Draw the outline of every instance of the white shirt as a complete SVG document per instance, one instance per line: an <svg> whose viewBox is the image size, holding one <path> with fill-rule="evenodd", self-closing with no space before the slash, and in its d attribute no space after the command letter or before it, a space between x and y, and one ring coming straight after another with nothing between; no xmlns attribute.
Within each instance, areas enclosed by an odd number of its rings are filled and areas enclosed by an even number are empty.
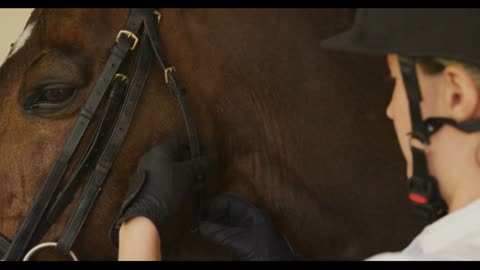
<svg viewBox="0 0 480 270"><path fill-rule="evenodd" d="M402 261L406 260L410 261L415 260L480 260L480 199L478 199L463 208L455 211L443 217L425 228L410 244L407 248L400 252L387 252L378 254L368 258L365 260L378 260L382 261L389 260Z"/></svg>

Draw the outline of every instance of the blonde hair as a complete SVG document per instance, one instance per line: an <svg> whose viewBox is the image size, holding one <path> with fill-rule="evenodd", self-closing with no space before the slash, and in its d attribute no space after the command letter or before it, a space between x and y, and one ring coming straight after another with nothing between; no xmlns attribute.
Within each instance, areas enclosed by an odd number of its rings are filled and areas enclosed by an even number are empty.
<svg viewBox="0 0 480 270"><path fill-rule="evenodd" d="M417 59L420 66L427 74L431 75L435 75L440 73L444 70L447 65L451 65L455 64L458 65L462 65L465 69L472 77L475 81L476 85L480 87L480 67L470 64L463 62L437 57L421 57Z"/></svg>

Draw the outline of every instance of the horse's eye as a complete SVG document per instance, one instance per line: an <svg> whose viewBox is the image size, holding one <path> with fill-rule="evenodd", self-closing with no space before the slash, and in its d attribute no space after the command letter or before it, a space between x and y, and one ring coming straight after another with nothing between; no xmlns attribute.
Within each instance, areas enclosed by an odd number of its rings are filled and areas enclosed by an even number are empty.
<svg viewBox="0 0 480 270"><path fill-rule="evenodd" d="M77 88L70 85L60 84L51 84L35 89L32 94L27 97L24 103L25 109L30 110L56 110L63 109L71 103L75 97L77 92Z"/></svg>

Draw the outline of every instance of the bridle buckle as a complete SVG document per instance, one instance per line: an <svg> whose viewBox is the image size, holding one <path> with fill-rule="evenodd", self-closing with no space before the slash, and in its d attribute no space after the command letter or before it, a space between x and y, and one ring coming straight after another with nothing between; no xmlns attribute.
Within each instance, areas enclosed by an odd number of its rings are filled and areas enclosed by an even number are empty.
<svg viewBox="0 0 480 270"><path fill-rule="evenodd" d="M122 82L124 82L128 83L129 79L127 75L121 73L117 73L115 74L113 79L116 80L114 79L120 78Z"/></svg>
<svg viewBox="0 0 480 270"><path fill-rule="evenodd" d="M172 67L169 67L164 70L165 80L166 84L169 84L169 73L176 72L176 70L174 66L170 66Z"/></svg>
<svg viewBox="0 0 480 270"><path fill-rule="evenodd" d="M139 40L137 36L133 33L127 30L120 30L118 34L117 33L116 42L118 43L120 38L122 35L126 35L128 39L129 38L132 38L134 41L130 49L130 50L134 50L135 49L137 45Z"/></svg>

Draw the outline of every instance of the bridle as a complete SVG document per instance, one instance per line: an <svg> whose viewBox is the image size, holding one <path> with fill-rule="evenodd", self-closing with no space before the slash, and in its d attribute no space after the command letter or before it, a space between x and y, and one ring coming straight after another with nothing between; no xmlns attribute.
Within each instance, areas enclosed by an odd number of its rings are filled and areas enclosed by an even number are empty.
<svg viewBox="0 0 480 270"><path fill-rule="evenodd" d="M0 253L4 260L16 260L27 259L36 251L46 247L54 247L64 255L70 254L74 260L76 257L71 249L95 202L109 173L124 140L150 71L154 54L164 71L165 81L178 103L184 118L190 146L191 157L198 157L200 153L200 141L198 132L186 99L185 89L175 73L175 68L168 63L156 28L161 16L155 9L132 9L124 30L119 31L109 57L75 123L65 141L61 151L40 191L31 204L26 218L11 241L0 234ZM37 245L62 213L74 197L84 175L90 167L94 169L85 185L81 196L58 242ZM62 190L54 197L56 191L67 170L71 160L100 104L104 100L105 106L95 129L94 135L90 140L79 161ZM134 62L129 76L124 75L128 69L128 57L136 50ZM198 194L203 194L203 190Z"/></svg>
<svg viewBox="0 0 480 270"><path fill-rule="evenodd" d="M0 240L0 252L3 256L3 260L21 260L27 251L38 243L72 200L84 174L89 167L94 168L79 200L58 242L54 245L59 252L65 255L69 254L73 245L95 202L109 173L125 137L148 76L154 54L164 71L165 81L178 103L184 118L189 139L191 158L200 156L199 135L185 96L185 89L176 75L175 68L168 63L157 30L157 23L162 15L153 9L132 9L127 23L124 29L119 31L109 57L75 123L65 141L62 149L39 193L31 204L27 217L11 241L2 236ZM71 159L106 93L110 89L110 93L106 99L103 113L95 129L94 134L75 169L62 190L54 197L55 192L66 171ZM127 58L136 49L136 53L130 77L125 76L124 72L128 67Z"/></svg>

